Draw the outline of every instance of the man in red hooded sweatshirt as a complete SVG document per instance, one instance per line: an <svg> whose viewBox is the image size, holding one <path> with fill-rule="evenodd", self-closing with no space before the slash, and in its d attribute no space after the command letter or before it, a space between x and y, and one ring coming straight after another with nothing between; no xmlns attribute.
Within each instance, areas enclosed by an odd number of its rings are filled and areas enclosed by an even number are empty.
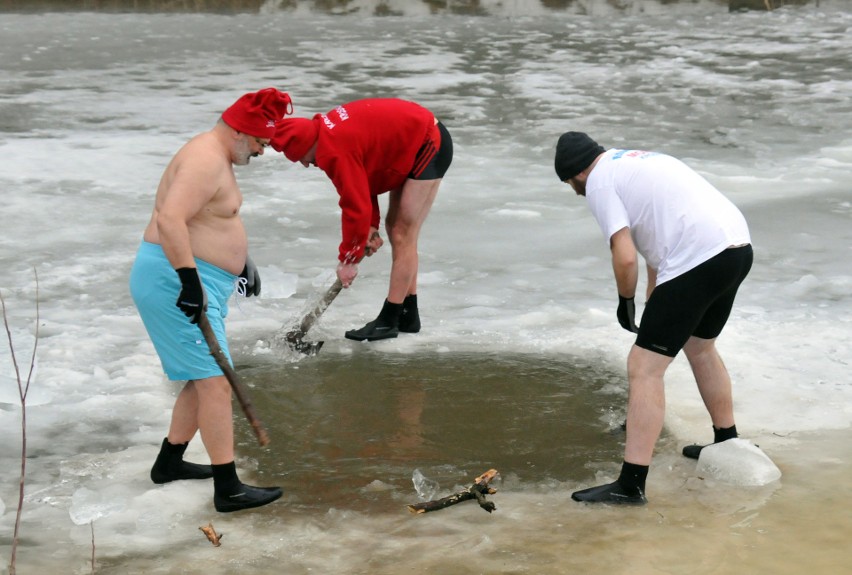
<svg viewBox="0 0 852 575"><path fill-rule="evenodd" d="M418 242L419 233L433 203L442 178L451 164L453 152L451 135L430 111L416 103L398 99L363 99L341 105L324 114L317 114L312 118L288 118L279 122L270 145L293 162L300 162L306 167L314 165L324 171L336 187L342 212L342 241L339 247L337 275L344 287L349 287L357 275L359 261L377 251L384 243L378 232L380 217L377 195L390 191L385 225L392 250L392 264L388 294L379 316L361 328L345 332L345 337L357 341L371 341L397 337L399 332L418 333L421 327L417 304Z"/></svg>

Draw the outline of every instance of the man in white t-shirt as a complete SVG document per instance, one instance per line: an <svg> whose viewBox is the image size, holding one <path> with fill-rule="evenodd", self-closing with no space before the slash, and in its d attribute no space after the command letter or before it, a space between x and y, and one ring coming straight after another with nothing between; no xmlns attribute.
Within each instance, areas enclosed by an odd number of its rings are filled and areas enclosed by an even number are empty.
<svg viewBox="0 0 852 575"><path fill-rule="evenodd" d="M610 248L619 302L616 315L621 326L638 335L628 357L629 388L624 459L618 481L572 493L576 501L645 504L645 483L655 444L663 427L665 401L663 375L681 348L685 353L713 425L715 443L736 437L730 378L714 344L727 321L738 289L751 268L753 257L748 227L740 210L707 181L682 162L664 154L636 150L604 149L583 132L567 132L561 136L556 147L555 166L558 178L586 198ZM648 277L647 300L639 327L635 324L635 296L639 272L637 252L645 259ZM684 456L698 458L702 445L685 446Z"/></svg>

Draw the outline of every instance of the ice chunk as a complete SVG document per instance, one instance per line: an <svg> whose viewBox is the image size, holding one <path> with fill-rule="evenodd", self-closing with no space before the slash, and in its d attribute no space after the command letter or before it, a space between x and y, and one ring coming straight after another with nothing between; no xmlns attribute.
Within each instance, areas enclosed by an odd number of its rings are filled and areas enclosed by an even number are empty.
<svg viewBox="0 0 852 575"><path fill-rule="evenodd" d="M412 476L413 485L419 497L426 501L433 500L439 488L439 486L437 482L426 477L423 474L419 469L415 469Z"/></svg>
<svg viewBox="0 0 852 575"><path fill-rule="evenodd" d="M123 511L127 505L121 497L116 497L114 493L97 492L91 490L84 487L79 489L73 494L69 514L72 521L78 525L84 525L94 521L103 517L107 517L117 512Z"/></svg>
<svg viewBox="0 0 852 575"><path fill-rule="evenodd" d="M781 471L762 450L747 440L739 438L736 438L706 446L701 450L696 470L699 475L708 476L732 484L746 486L756 486L765 485L781 478Z"/></svg>
<svg viewBox="0 0 852 575"><path fill-rule="evenodd" d="M276 266L270 265L260 269L262 281L262 294L264 298L285 299L296 293L299 277L297 274L285 272Z"/></svg>
<svg viewBox="0 0 852 575"><path fill-rule="evenodd" d="M362 491L367 492L380 492L392 490L394 489L394 486L377 479L362 488Z"/></svg>

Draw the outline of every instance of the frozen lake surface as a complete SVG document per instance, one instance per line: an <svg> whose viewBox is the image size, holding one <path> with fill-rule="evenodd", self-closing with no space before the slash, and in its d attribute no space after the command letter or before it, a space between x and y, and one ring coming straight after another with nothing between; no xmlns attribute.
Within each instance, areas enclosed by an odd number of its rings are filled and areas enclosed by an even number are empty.
<svg viewBox="0 0 852 575"><path fill-rule="evenodd" d="M40 310L37 370L28 395L28 470L18 572L89 573L93 531L100 573L644 573L833 573L852 560L848 549L852 404L852 103L852 15L841 2L733 15L710 1L587 16L564 10L505 11L485 16L332 16L302 9L230 16L207 14L0 14L0 218L0 283L19 366L26 372L33 343L36 297ZM268 85L290 92L300 117L361 97L398 95L432 108L453 134L456 155L421 237L421 334L367 345L344 340L343 332L374 317L386 292L389 250L364 263L355 285L337 298L310 336L327 342L317 358L297 359L274 344L275 334L331 283L340 226L336 194L324 175L270 153L237 170L252 256L262 270L263 296L232 304L228 326L234 358L273 437L269 448L259 449L243 419L238 420L238 466L252 480L286 487L281 503L230 517L214 514L209 482L156 487L147 479L178 387L165 379L127 291L127 275L150 212L157 182L169 158L191 136L212 126L221 111L242 94ZM668 371L666 428L651 469L647 508L588 508L570 501L570 491L617 475L626 395L624 365L631 338L615 321L616 296L606 246L583 200L557 181L551 164L556 138L565 130L585 130L603 145L661 150L683 158L739 204L751 226L756 261L718 345L732 376L738 429L777 463L783 477L764 487L742 487L700 476L679 447L711 438L710 425L683 357ZM20 408L10 354L4 340L0 360L0 562L8 566L20 469ZM410 479L418 470L448 494L491 467L502 472L494 514L470 504L415 518L404 508L418 498ZM212 548L197 528L211 521L225 536L222 547ZM192 442L191 455L204 460L200 441Z"/></svg>

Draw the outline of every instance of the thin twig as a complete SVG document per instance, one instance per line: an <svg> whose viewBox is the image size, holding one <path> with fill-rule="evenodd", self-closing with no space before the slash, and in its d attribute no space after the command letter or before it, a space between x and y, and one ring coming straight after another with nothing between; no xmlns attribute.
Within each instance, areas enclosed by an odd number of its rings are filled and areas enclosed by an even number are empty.
<svg viewBox="0 0 852 575"><path fill-rule="evenodd" d="M91 538L91 571L93 575L95 574L95 547L94 524L94 520L90 520Z"/></svg>
<svg viewBox="0 0 852 575"><path fill-rule="evenodd" d="M35 367L35 360L37 352L40 320L39 312L38 277L37 272L34 268L36 284L35 292L36 302L35 339L31 359L29 372L25 384L22 383L20 372L16 357L4 299L0 292L0 305L2 305L3 317L9 345L11 357L16 376L21 406L21 427L22 431L21 468L19 486L19 495L10 560L9 575L16 575L16 554L19 541L19 534L25 490L27 444L26 427L26 400Z"/></svg>

